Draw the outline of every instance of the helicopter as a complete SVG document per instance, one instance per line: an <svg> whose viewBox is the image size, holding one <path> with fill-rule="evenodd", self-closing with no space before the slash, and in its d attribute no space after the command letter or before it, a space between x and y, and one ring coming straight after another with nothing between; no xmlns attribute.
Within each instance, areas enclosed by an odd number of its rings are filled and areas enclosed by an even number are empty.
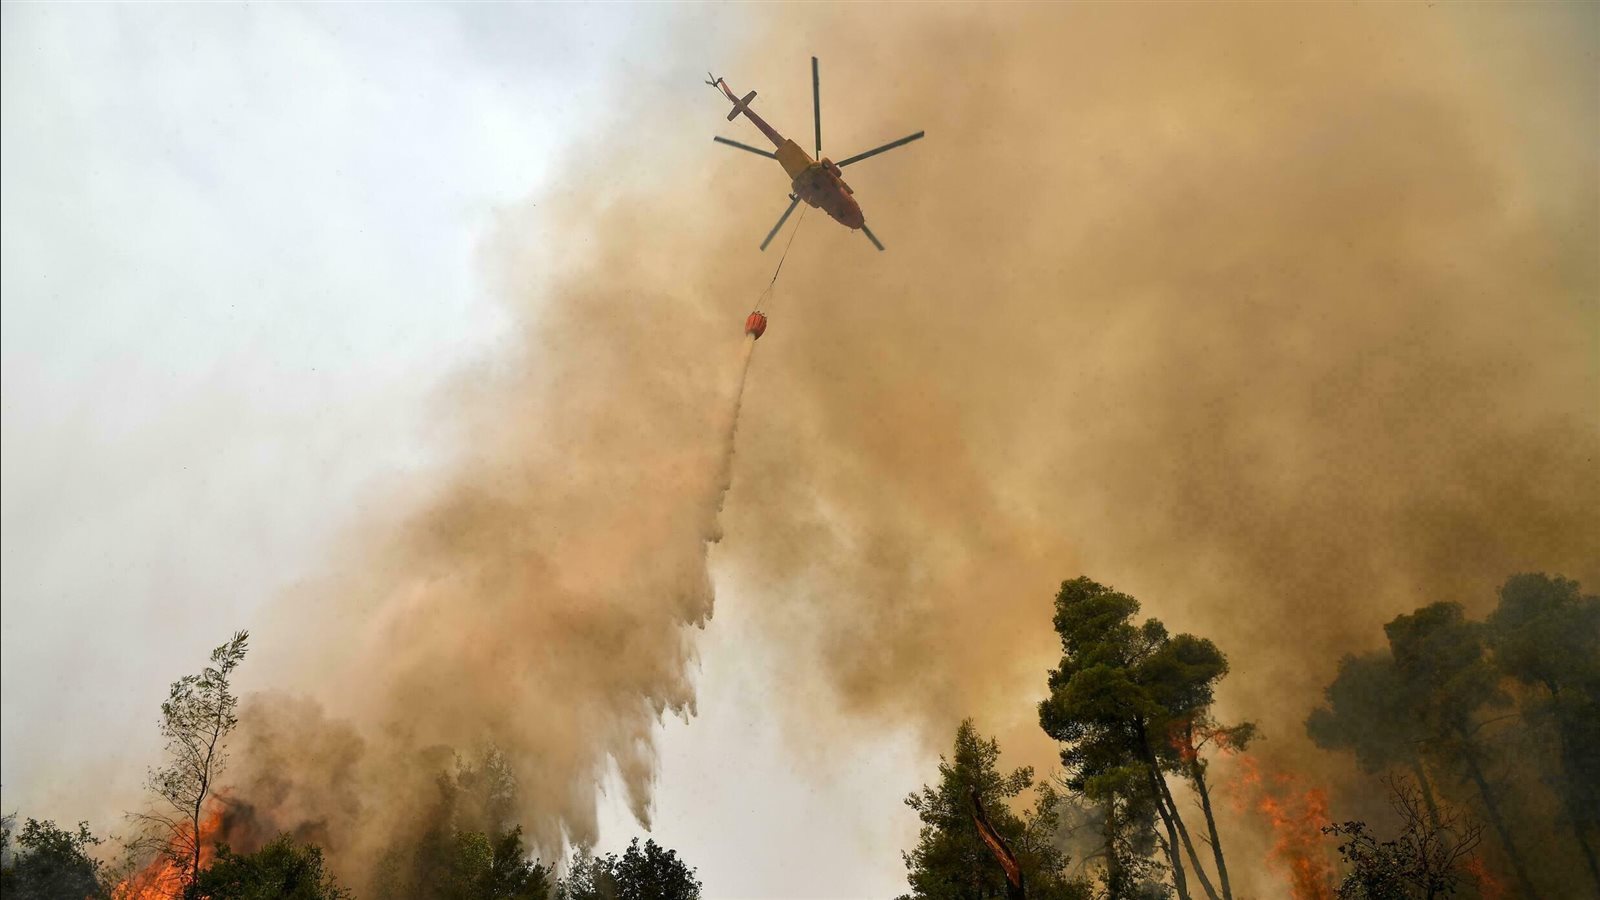
<svg viewBox="0 0 1600 900"><path fill-rule="evenodd" d="M719 136L714 137L714 141L778 161L791 179L790 204L762 242L759 248L764 251L802 200L814 208L821 208L832 218L848 228L861 231L880 252L886 249L865 223L863 214L852 189L842 178L842 168L923 138L925 133L921 131L837 162L822 156L821 141L818 59L812 56L812 64L816 159L809 155L792 139L786 139L752 110L750 104L758 94L753 90L741 98L730 89L725 80L709 73L707 84L720 89L734 107L727 117L730 123L742 113L773 143L776 153Z"/></svg>

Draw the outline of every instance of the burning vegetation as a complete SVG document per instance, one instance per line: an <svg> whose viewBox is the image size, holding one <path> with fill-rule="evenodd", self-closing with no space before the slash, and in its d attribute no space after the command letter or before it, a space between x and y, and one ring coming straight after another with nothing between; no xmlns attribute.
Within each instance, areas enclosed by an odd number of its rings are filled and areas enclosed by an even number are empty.
<svg viewBox="0 0 1600 900"><path fill-rule="evenodd" d="M1064 652L1039 711L1041 728L1060 743L1062 768L1053 778L1036 784L1032 768L998 771L999 745L964 722L939 782L906 800L924 821L919 844L904 855L914 898L1005 896L1081 900L1097 897L1232 900L1239 870L1259 884L1268 872L1294 900L1402 900L1451 896L1566 896L1582 887L1581 864L1595 828L1583 803L1567 795L1592 790L1592 745L1580 743L1597 712L1600 600L1559 576L1525 575L1507 580L1494 613L1476 624L1446 603L1397 617L1386 627L1390 652L1348 658L1306 725L1314 739L1333 750L1351 750L1390 800L1377 823L1335 817L1328 790L1247 751L1260 736L1253 722L1224 726L1211 711L1229 663L1213 642L1138 618L1138 600L1083 577L1065 583L1057 594L1054 624ZM517 768L496 749L467 760L440 748L416 769L438 772L414 822L390 831L385 852L351 856L347 824L285 815L304 780L262 781L258 766L286 759L262 731L244 745L247 777L227 768L238 706L229 677L246 652L243 632L215 652L205 670L176 682L162 710L169 760L150 779L157 810L133 817L143 830L131 846L148 861L118 880L99 870L100 889L115 900L249 897L263 883L317 885L310 898L350 897L333 873L340 869L375 896L598 899L618 884L652 885L671 897L698 897L698 883L673 852L649 842L620 856L576 858L562 879L523 842ZM49 827L29 822L6 876L28 878L27 864L48 846L87 863L92 837L46 840ZM1230 810L1235 831L1268 835L1261 857L1224 854L1221 821ZM1515 838L1535 828L1531 817L1552 806L1564 812L1565 846ZM1551 797L1512 796L1511 785L1549 785ZM260 706L269 722L292 721L291 707ZM1031 810L1017 814L1010 803L1030 787L1037 796ZM333 733L333 724L292 726L286 734ZM369 858L371 869L351 871L350 862ZM335 851L332 868L324 868L323 848Z"/></svg>
<svg viewBox="0 0 1600 900"><path fill-rule="evenodd" d="M212 809L203 815L199 831L193 831L187 822L176 823L169 833L168 843L155 848L154 857L143 869L120 881L111 891L112 900L176 900L183 897L187 886L196 880L200 871L211 866L216 857L218 843L226 838L223 829L223 810L214 804Z"/></svg>
<svg viewBox="0 0 1600 900"><path fill-rule="evenodd" d="M1596 434L1571 398L1593 396L1594 217L1592 161L1504 146L1479 93L1545 96L1428 60L1473 56L1427 29L1328 10L1174 11L1159 22L1116 8L1065 7L1004 22L950 10L897 28L819 28L839 41L870 32L877 56L922 62L939 46L944 69L896 86L895 102L930 124L967 178L936 157L881 194L885 209L947 201L921 234L908 221L899 268L841 258L796 276L804 296L769 371L783 395L764 409L729 516L729 562L795 602L762 609L779 664L822 680L829 714L879 716L930 734L1045 696L1024 727L1060 766L1000 770L998 743L963 725L934 785L907 800L923 827L905 858L913 898L964 900L1022 889L1036 900L1473 897L1565 898L1600 892L1600 602L1563 577L1516 575L1491 597L1493 580L1527 565L1593 566ZM171 777L154 778L132 873L99 865L92 835L32 821L6 835L6 896L269 897L292 881L313 897L523 898L697 895L693 869L654 841L605 858L583 855L597 835L596 788L613 769L640 824L650 823L655 727L665 713L693 714L693 635L715 608L707 549L719 539L750 339L731 369L718 330L734 293L746 222L662 231L658 223L704 197L666 193L607 204L569 229L594 236L591 260L544 298L508 291L521 340L512 356L453 396L467 453L402 513L359 525L353 548L295 621L325 691L232 697L226 683L244 643L174 689L162 711ZM512 230L492 251L506 285L535 282L525 234ZM1152 599L1172 630L1128 594L1072 574L1081 562ZM974 90L965 80L997 59L1006 90ZM1378 803L1383 777L1415 785L1400 807ZM1018 120L1037 130L1027 143L994 139Z"/></svg>
<svg viewBox="0 0 1600 900"><path fill-rule="evenodd" d="M1241 877L1301 900L1406 900L1442 897L1567 897L1600 886L1592 861L1597 760L1592 731L1600 717L1600 600L1565 578L1531 574L1509 578L1486 619L1471 621L1457 604L1436 603L1396 617L1384 627L1388 650L1346 658L1305 728L1328 751L1350 751L1390 804L1373 822L1337 815L1330 790L1251 751L1262 736L1253 722L1223 724L1213 712L1229 660L1213 641L1140 616L1139 600L1083 576L1061 584L1052 621L1063 652L1038 709L1038 725L1059 747L1061 768L1039 784L1029 766L1002 773L997 742L963 722L939 782L905 800L924 822L917 846L904 854L912 900L1005 896L1038 900L1235 900ZM248 636L243 631L215 650L203 670L174 682L160 713L167 758L150 775L151 806L130 816L135 828L123 868L102 866L86 826L75 835L30 819L6 854L7 895L121 900L235 900L278 895L317 900L370 896L478 900L599 900L630 895L690 900L700 895L693 869L652 841L606 857L547 855L524 839L526 763L491 745L474 754L390 741L371 749L348 724L327 719L315 703L268 695L242 704L230 681L246 654ZM1011 803L1031 788L1036 801L1020 814ZM410 812L379 827L367 818Z"/></svg>
<svg viewBox="0 0 1600 900"><path fill-rule="evenodd" d="M1457 606L1436 604L1394 619L1386 630L1403 665L1384 668L1377 657L1349 660L1306 726L1316 740L1333 749L1357 748L1369 780L1347 787L1340 802L1360 804L1362 790L1388 795L1388 807L1369 822L1336 816L1334 789L1245 750L1259 736L1253 722L1224 727L1211 716L1217 686L1230 669L1217 646L1192 634L1171 635L1157 619L1137 620L1138 601L1083 577L1064 584L1057 596L1055 624L1065 655L1049 678L1050 697L1040 705L1040 724L1061 746L1063 796L1045 790L1032 817L1007 822L1011 842L1022 845L1040 820L1055 823L1059 840L1082 856L1075 873L1065 856L1017 857L1033 896L1231 898L1241 869L1255 885L1301 900L1375 900L1502 896L1504 875L1529 878L1511 895L1528 898L1577 896L1600 889L1583 869L1594 823L1571 795L1593 789L1585 754L1570 734L1600 714L1600 600L1560 577L1522 574L1505 582L1497 609L1482 623L1467 622ZM994 767L998 747L974 736L969 722L958 732L954 763L941 765L942 784L908 800L926 822L917 851L906 856L915 898L945 897L935 886L971 877L975 897L998 895L1002 868L984 861L980 831L947 810L969 789L990 808L1032 783L1031 769L1001 779ZM1532 661L1517 654L1533 634L1543 641L1538 664L1546 696L1515 691ZM1565 841L1522 840L1551 808L1564 811ZM1223 811L1233 812L1230 846L1249 846L1252 832L1267 836L1259 856L1223 853ZM1530 743L1549 742L1554 755L1513 754ZM1551 697L1573 697L1565 720L1548 706ZM1204 830L1197 833L1186 821L1186 807L1200 811ZM1220 761L1228 775L1214 785L1209 772Z"/></svg>
<svg viewBox="0 0 1600 900"><path fill-rule="evenodd" d="M1329 822L1327 790L1306 785L1303 779L1291 773L1277 772L1264 776L1259 760L1242 755L1236 762L1236 773L1228 787L1236 810L1256 814L1271 836L1271 849L1267 862L1286 874L1294 900L1333 900L1333 869L1323 831Z"/></svg>

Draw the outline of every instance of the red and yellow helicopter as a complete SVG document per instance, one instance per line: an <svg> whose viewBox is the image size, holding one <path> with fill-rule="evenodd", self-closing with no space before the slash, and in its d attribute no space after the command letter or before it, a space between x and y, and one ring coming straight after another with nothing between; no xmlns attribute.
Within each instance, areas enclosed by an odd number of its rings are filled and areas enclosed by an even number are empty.
<svg viewBox="0 0 1600 900"><path fill-rule="evenodd" d="M821 154L820 94L817 58L813 57L812 63L816 156L815 160L791 139L786 139L753 111L749 105L758 94L753 90L740 99L721 78L712 75L706 83L721 90L734 107L727 117L731 122L742 112L772 142L777 152L771 152L718 136L714 141L778 161L791 180L791 203L760 245L763 252L802 199L812 207L823 209L829 216L852 230L860 230L880 252L885 248L865 223L863 214L851 188L842 178L842 168L925 137L921 131L835 163Z"/></svg>

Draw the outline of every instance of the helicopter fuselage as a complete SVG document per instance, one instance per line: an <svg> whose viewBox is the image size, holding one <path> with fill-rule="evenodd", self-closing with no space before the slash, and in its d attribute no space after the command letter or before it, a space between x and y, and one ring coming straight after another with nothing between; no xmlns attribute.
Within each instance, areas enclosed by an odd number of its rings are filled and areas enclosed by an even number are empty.
<svg viewBox="0 0 1600 900"><path fill-rule="evenodd" d="M851 187L842 177L843 168L923 138L926 134L920 131L836 162L822 155L821 99L817 57L812 57L812 89L816 158L812 157L795 142L779 133L750 108L758 93L752 90L741 97L733 92L725 80L709 73L705 83L719 90L732 106L726 117L731 122L743 114L770 141L776 152L769 151L718 135L713 141L778 161L790 180L790 203L759 246L764 252L802 200L811 207L821 209L835 221L864 235L880 253L886 248L865 222L864 215Z"/></svg>
<svg viewBox="0 0 1600 900"><path fill-rule="evenodd" d="M734 105L728 117L731 120L742 114L752 122L775 147L775 156L791 180L792 194L812 207L821 209L838 222L853 230L862 229L865 217L848 184L844 181L839 167L827 158L814 159L792 140L783 136L748 106L757 94L751 92L743 98L736 96L721 78L713 82Z"/></svg>
<svg viewBox="0 0 1600 900"><path fill-rule="evenodd" d="M785 139L776 152L779 162L791 179L791 187L794 194L813 208L820 208L835 220L853 230L860 229L864 223L864 216L838 166L828 159L814 160L791 139Z"/></svg>

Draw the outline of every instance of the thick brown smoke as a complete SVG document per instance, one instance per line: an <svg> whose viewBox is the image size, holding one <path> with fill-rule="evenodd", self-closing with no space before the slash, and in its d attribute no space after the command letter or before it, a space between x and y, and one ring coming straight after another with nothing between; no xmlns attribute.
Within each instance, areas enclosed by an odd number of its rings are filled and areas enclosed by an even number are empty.
<svg viewBox="0 0 1600 900"><path fill-rule="evenodd" d="M1034 762L1050 763L1031 708L1059 651L1048 626L1056 583L1082 572L1134 593L1170 625L1214 638L1233 659L1222 712L1262 722L1268 755L1333 776L1345 762L1309 751L1300 724L1341 654L1379 643L1381 622L1426 602L1450 598L1482 611L1508 573L1539 569L1600 578L1600 352L1600 197L1594 9L1203 7L958 10L943 21L862 13L805 30L837 72L824 100L839 153L922 126L929 140L848 171L870 222L892 250L880 258L814 235L756 374L725 550L767 584L775 634L801 634L849 709L922 725L942 744L961 715L977 714Z"/></svg>
<svg viewBox="0 0 1600 900"><path fill-rule="evenodd" d="M252 829L267 836L285 828L319 840L356 885L369 887L372 869L438 808L437 777L492 750L502 753L516 782L515 798L501 818L467 815L463 828L523 827L533 847L550 860L567 844L592 845L597 836L597 791L613 770L637 819L649 826L655 727L665 713L692 714L692 629L710 619L713 604L706 549L720 537L716 517L728 484L738 401L754 343L732 328L700 319L670 291L632 293L625 280L648 261L624 258L620 253L570 286L525 335L525 352L495 371L473 372L456 394L467 452L449 479L421 495L418 509L355 540L329 583L308 590L294 608L316 626L297 624L322 677L314 701L259 695L246 708L230 793L249 805Z"/></svg>
<svg viewBox="0 0 1600 900"><path fill-rule="evenodd" d="M1342 653L1376 644L1384 619L1433 599L1486 605L1504 575L1533 568L1594 581L1600 500L1597 115L1594 8L1006 6L786 9L763 35L762 51L725 72L737 90L761 88L764 115L799 140L810 130L805 57L823 58L824 141L837 158L923 127L928 139L845 171L887 254L816 215L804 223L749 384L718 560L756 588L776 664L814 673L847 713L918 728L941 743L963 715L976 715L1009 746L1049 763L1032 711L1057 652L1048 612L1057 582L1084 572L1145 599L1148 613L1215 639L1232 658L1224 714L1258 719L1281 753L1301 754L1300 722ZM514 220L490 257L521 323L521 347L452 396L470 452L397 533L358 539L325 601L341 659L327 705L364 723L359 744L370 759L489 741L507 751L522 784L523 820L543 848L594 836L594 787L614 759L640 817L647 815L652 729L663 711L691 711L692 630L712 612L704 543L714 535L738 325L763 274L753 246L782 207L784 182L773 164L705 142L687 175L679 151L650 158L633 120L627 146L575 174L571 233L553 238L581 253L555 291L523 298ZM721 110L706 91L704 118L678 123L701 142ZM797 700L793 713L816 728L820 709ZM382 811L401 816L408 800L395 790Z"/></svg>
<svg viewBox="0 0 1600 900"><path fill-rule="evenodd" d="M914 712L945 725L975 710L1026 720L1056 649L1047 621L1055 584L1082 571L1135 593L1171 625L1212 635L1234 657L1229 706L1252 717L1309 706L1340 652L1373 644L1394 612L1440 598L1486 606L1507 573L1542 568L1592 578L1600 532L1597 273L1596 83L1580 60L1593 43L1593 10L1452 13L1424 8L1093 8L1047 10L847 17L806 31L843 72L823 89L840 153L917 125L929 139L846 171L889 254L858 253L834 234L811 234L757 371L728 521L728 553L772 586L774 616L802 619L843 697L857 709ZM1541 44L1481 57L1496 26ZM1276 736L1299 730L1291 718L1268 726Z"/></svg>

